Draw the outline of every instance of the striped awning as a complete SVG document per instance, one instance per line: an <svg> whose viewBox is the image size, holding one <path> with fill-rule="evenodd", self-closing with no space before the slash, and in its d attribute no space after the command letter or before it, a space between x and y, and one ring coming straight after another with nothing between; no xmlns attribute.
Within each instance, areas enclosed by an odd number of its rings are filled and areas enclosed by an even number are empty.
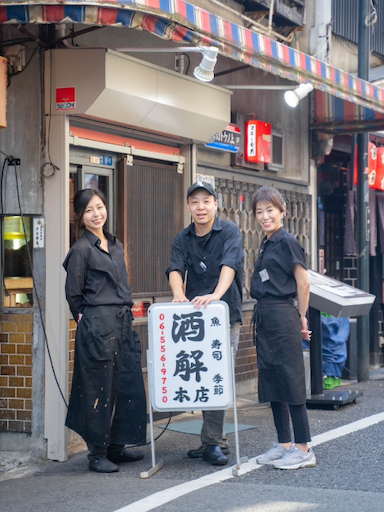
<svg viewBox="0 0 384 512"><path fill-rule="evenodd" d="M297 82L309 82L318 90L315 128L324 128L336 122L342 123L351 117L350 121L362 123L374 119L377 124L384 123L384 90L315 58L207 11L202 8L181 0L91 0L76 1L70 0L0 0L0 23L77 23L101 26L121 26L149 31L164 39L196 45L214 45L218 47L221 54L284 78Z"/></svg>
<svg viewBox="0 0 384 512"><path fill-rule="evenodd" d="M315 115L313 128L326 132L334 134L343 133L347 133L370 132L384 130L384 114L375 110L367 108L355 103L343 100L335 96L315 90Z"/></svg>

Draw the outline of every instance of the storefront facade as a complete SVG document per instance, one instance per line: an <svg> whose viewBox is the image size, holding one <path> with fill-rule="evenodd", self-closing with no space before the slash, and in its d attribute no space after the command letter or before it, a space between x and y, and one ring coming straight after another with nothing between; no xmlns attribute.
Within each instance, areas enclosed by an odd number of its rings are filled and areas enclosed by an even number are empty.
<svg viewBox="0 0 384 512"><path fill-rule="evenodd" d="M270 88L309 80L323 95L334 94L343 100L377 108L381 101L376 90L363 90L360 81L304 54L214 15L206 17L203 10L195 6L183 14L146 6L146 12L115 8L93 10L64 6L40 10L32 3L21 12L18 5L4 7L11 2L0 2L2 23L25 16L22 21L33 34L32 19L48 24L68 18L84 24L77 29L85 30L93 24L132 27L139 19L140 33L116 27L108 28L104 35L88 32L81 41L82 47L39 50L24 73L29 87L12 77L8 103L8 128L2 134L4 152L20 159L23 181L18 185L10 160L2 184L7 192L2 211L4 217L29 216L33 233L33 283L26 282L25 296L34 294L34 300L23 308L2 302L2 364L9 373L2 376L2 431L28 434L35 445L53 459L66 460L69 435L64 425L66 407L59 394L57 382L66 398L70 380L75 323L70 318L64 294L65 271L60 266L71 244L71 199L75 191L85 186L100 187L109 199L109 227L124 243L131 284L136 305L136 323L146 348L146 309L150 303L171 298L164 274L172 238L176 232L189 223L185 202L186 188L199 176L214 180L219 196L219 214L234 221L242 231L245 253L244 313L245 317L237 366L237 380L251 391L255 390L255 353L250 334L250 318L252 303L249 299L249 283L261 236L251 213L251 202L257 187L266 184L277 186L287 200L288 218L286 227L304 246L310 267L317 268L316 225L316 166L310 151L310 98L305 98L295 112L284 104L283 91ZM125 46L153 46L160 41L153 33L173 42L161 41L169 48L174 42L216 44L221 52L215 72L227 71L211 86L172 70L174 58L148 54L141 59L107 49ZM232 121L244 136L245 123L253 119L270 124L281 144L279 165L247 164L243 157L205 145L215 133L221 133ZM256 84L263 88L259 91L245 90L231 92L230 86ZM16 38L15 28L5 30L7 39ZM248 65L246 69L236 70L239 61ZM15 192L20 184L21 205ZM198 63L194 54L190 64Z"/></svg>

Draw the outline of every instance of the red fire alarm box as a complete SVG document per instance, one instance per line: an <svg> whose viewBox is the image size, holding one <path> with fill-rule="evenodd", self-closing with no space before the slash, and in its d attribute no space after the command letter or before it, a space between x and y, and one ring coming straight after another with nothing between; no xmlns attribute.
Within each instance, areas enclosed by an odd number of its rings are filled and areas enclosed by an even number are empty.
<svg viewBox="0 0 384 512"><path fill-rule="evenodd" d="M257 120L253 120L245 123L245 160L249 162L258 163L264 163L266 164L271 162L271 125L272 124Z"/></svg>

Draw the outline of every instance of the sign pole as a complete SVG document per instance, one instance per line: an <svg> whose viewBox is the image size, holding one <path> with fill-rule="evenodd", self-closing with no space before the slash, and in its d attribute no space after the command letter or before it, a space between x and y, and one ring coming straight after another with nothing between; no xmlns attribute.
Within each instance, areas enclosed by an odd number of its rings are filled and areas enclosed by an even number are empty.
<svg viewBox="0 0 384 512"><path fill-rule="evenodd" d="M233 347L231 349L232 362L231 366L232 366L233 393L234 413L235 434L236 456L236 461L237 461L236 465L232 470L233 476L240 476L239 471L242 463L248 462L248 456L240 458L239 441L238 429L237 408L237 404L235 382L235 359Z"/></svg>
<svg viewBox="0 0 384 512"><path fill-rule="evenodd" d="M156 465L155 448L154 432L153 419L153 409L152 404L151 391L150 393L149 413L150 425L151 450L152 465L151 469L140 474L140 478L146 479L150 477L158 471L164 466L164 460L160 460L160 462ZM152 368L152 361L150 361L149 350L147 350L147 356L148 366Z"/></svg>

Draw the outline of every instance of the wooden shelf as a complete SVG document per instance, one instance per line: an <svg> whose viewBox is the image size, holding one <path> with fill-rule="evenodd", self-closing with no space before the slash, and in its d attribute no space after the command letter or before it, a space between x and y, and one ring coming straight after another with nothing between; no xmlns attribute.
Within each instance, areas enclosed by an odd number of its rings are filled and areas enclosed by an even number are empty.
<svg viewBox="0 0 384 512"><path fill-rule="evenodd" d="M13 278L5 278L4 280L5 286L9 293L9 297L4 292L3 303L3 307L16 307L16 294L33 294L33 277L15 277Z"/></svg>

